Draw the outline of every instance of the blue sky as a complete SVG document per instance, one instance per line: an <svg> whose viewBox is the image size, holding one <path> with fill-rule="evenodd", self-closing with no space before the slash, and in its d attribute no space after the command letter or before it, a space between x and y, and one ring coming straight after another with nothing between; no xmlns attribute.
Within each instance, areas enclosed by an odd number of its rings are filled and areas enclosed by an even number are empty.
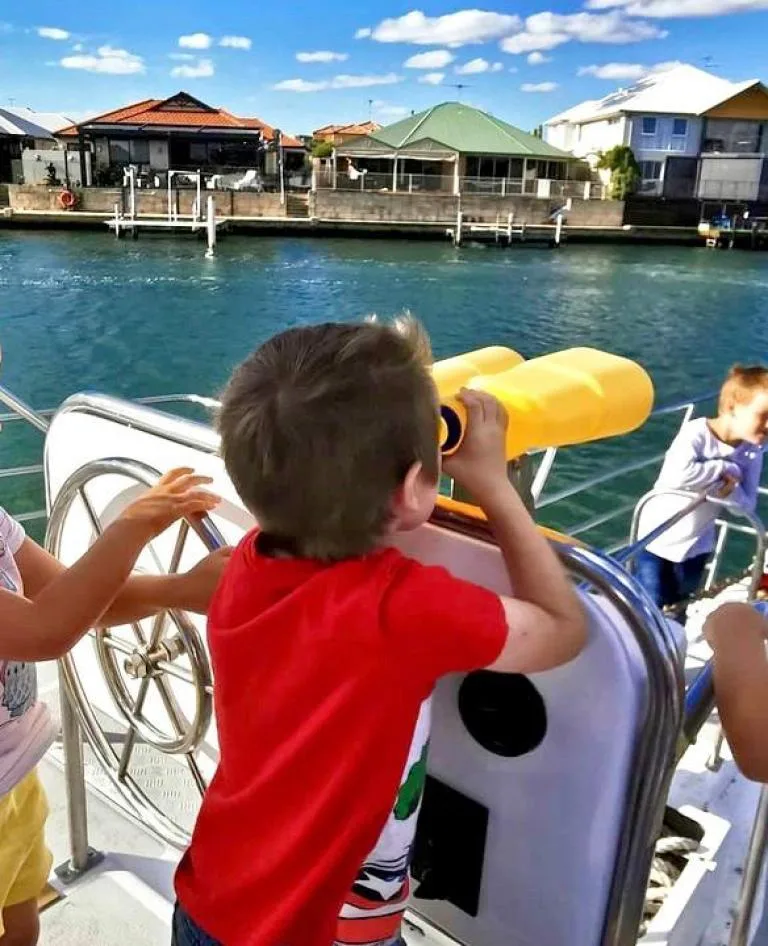
<svg viewBox="0 0 768 946"><path fill-rule="evenodd" d="M0 79L0 104L17 104L84 117L144 98L166 96L182 88L204 100L242 115L259 117L292 133L306 133L323 124L374 118L385 123L439 102L459 97L527 130L574 103L601 96L665 62L685 61L731 79L768 78L765 50L768 33L768 0L521 0L515 3L448 4L442 0L320 0L269 4L243 0L132 0L127 4L82 0L75 4L37 0L0 15Z"/></svg>

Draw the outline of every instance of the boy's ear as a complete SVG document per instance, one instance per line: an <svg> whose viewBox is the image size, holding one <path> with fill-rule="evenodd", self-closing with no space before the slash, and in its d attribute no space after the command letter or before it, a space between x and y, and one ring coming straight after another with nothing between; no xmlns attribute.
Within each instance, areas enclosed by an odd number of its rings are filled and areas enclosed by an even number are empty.
<svg viewBox="0 0 768 946"><path fill-rule="evenodd" d="M406 474L401 485L397 491L395 498L395 503L400 506L403 511L413 511L419 509L419 492L418 487L419 479L423 469L422 463L417 461L411 465Z"/></svg>

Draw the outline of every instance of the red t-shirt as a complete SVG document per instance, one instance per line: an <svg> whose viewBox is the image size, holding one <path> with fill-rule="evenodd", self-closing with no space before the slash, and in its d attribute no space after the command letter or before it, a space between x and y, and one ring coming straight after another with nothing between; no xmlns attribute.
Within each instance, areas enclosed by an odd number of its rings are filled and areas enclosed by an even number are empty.
<svg viewBox="0 0 768 946"><path fill-rule="evenodd" d="M330 946L334 941L338 912L362 863L375 844L392 808L422 702L442 675L486 667L499 656L508 632L500 598L439 568L423 566L391 548L331 565L304 559L270 558L259 553L255 533L250 533L235 551L212 602L208 623L221 758L218 770L204 799L191 844L175 876L178 898L195 923L226 946Z"/></svg>

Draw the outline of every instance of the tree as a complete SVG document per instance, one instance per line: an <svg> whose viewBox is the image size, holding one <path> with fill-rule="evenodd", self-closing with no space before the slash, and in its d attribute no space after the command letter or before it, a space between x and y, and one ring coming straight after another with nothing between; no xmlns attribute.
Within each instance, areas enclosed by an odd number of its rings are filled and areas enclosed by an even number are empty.
<svg viewBox="0 0 768 946"><path fill-rule="evenodd" d="M543 138L543 125L539 125L533 129L532 133L533 137L541 139Z"/></svg>
<svg viewBox="0 0 768 946"><path fill-rule="evenodd" d="M311 153L313 157L320 158L327 158L331 156L333 152L333 146L329 141L315 140L311 144Z"/></svg>
<svg viewBox="0 0 768 946"><path fill-rule="evenodd" d="M631 148L625 145L618 145L601 154L597 167L611 172L610 187L612 199L623 200L634 192L640 179L641 171Z"/></svg>

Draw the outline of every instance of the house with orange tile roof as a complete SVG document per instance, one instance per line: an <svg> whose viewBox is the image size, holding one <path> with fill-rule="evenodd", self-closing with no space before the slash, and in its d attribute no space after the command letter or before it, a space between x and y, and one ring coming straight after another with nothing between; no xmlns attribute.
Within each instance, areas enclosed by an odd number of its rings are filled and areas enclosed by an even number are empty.
<svg viewBox="0 0 768 946"><path fill-rule="evenodd" d="M327 142L335 147L351 139L364 137L379 130L382 126L373 121L364 121L366 122L341 125L330 124L317 129L313 132L312 137L315 141Z"/></svg>
<svg viewBox="0 0 768 946"><path fill-rule="evenodd" d="M132 165L141 173L161 174L170 170L199 170L211 174L225 174L234 170L254 169L266 175L276 174L280 155L286 172L302 169L306 152L301 142L258 119L238 117L224 109L211 106L182 91L166 99L147 99L94 117L62 129L56 137L70 148L80 150L81 155L91 151L94 178L97 182L119 173L121 168ZM82 178L88 180L87 170L83 161Z"/></svg>

